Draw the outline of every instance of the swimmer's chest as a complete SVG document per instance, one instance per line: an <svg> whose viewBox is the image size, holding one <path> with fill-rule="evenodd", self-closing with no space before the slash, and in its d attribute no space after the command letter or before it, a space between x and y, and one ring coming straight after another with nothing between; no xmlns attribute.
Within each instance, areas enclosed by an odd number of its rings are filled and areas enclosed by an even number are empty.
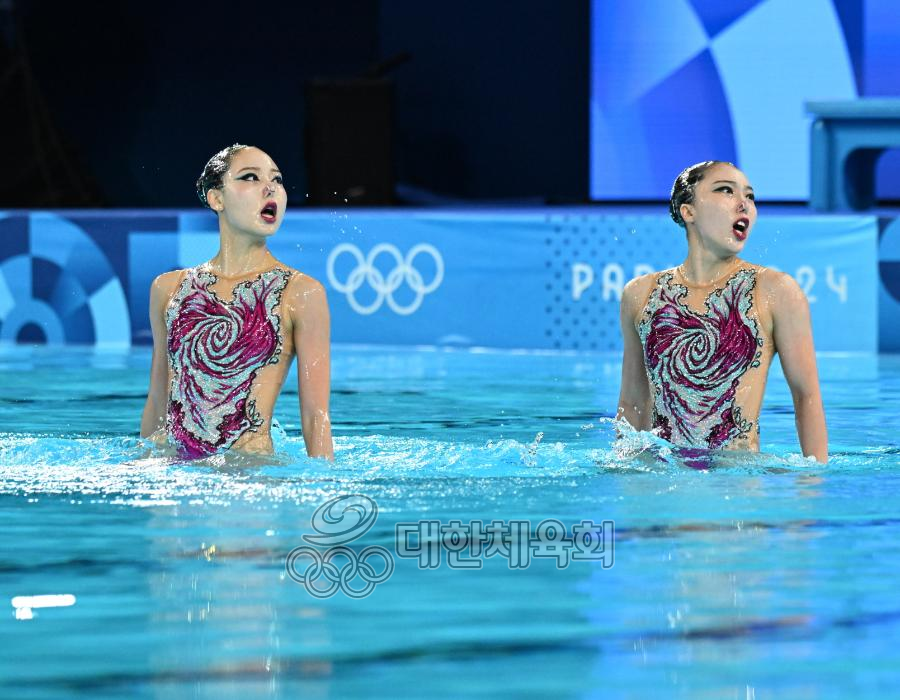
<svg viewBox="0 0 900 700"><path fill-rule="evenodd" d="M770 312L758 304L757 272L753 267L739 269L724 281L713 285L688 285L677 282L673 271L669 271L659 274L638 320L638 329L644 345L652 332L670 334L683 332L704 337L714 345L739 330L742 335L751 336L762 351L763 357L772 355Z"/></svg>
<svg viewBox="0 0 900 700"><path fill-rule="evenodd" d="M192 342L219 347L227 346L260 345L260 351L267 346L272 355L281 355L284 331L289 325L284 317L283 294L292 272L277 268L246 278L222 279L201 267L189 271L170 301L166 316L166 324L171 347L173 343L177 345L189 337Z"/></svg>

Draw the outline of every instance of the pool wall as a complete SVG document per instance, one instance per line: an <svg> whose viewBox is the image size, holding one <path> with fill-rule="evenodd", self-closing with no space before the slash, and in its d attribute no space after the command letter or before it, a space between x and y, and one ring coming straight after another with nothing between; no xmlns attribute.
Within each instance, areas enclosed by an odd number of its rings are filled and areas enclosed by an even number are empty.
<svg viewBox="0 0 900 700"><path fill-rule="evenodd" d="M665 216L633 210L575 208L307 211L289 214L269 246L278 259L319 279L329 292L334 342L608 351L620 348L618 304L623 284L637 274L678 264L685 253L684 233ZM157 273L201 263L215 254L218 242L216 219L207 212L113 210L80 212L0 211L0 341L112 345L147 344L151 339L147 314L149 287ZM792 273L810 299L817 349L825 351L896 351L900 343L900 219L853 215L766 215L758 222L743 257Z"/></svg>

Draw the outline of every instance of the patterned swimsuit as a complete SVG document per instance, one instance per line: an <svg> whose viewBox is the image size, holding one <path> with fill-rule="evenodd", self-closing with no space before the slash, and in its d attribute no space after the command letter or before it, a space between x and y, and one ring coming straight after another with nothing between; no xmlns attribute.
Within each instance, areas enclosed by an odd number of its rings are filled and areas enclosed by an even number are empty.
<svg viewBox="0 0 900 700"><path fill-rule="evenodd" d="M278 310L282 293L292 273L276 267L236 286L233 301L223 302L212 289L218 277L200 267L189 269L168 305L166 316L169 362L172 372L167 412L167 429L169 438L184 458L199 458L230 448L246 431L256 431L265 423L250 395L252 384L259 370L267 365L277 363L282 347L282 340Z"/></svg>
<svg viewBox="0 0 900 700"><path fill-rule="evenodd" d="M689 291L683 285L673 284L673 272L661 273L644 310L638 329L644 351L645 364L654 395L653 426L663 438L680 445L719 449L748 434L754 423L744 419L735 401L738 384L748 369L759 367L763 341L756 320L749 315L753 305L753 293L756 283L756 270L747 268L739 270L706 298L706 314L693 311L682 301Z"/></svg>

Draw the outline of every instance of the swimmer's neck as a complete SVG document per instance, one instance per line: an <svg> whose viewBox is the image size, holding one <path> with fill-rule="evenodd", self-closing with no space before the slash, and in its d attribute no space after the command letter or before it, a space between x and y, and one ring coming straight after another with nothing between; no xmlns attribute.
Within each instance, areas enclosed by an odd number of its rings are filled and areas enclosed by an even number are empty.
<svg viewBox="0 0 900 700"><path fill-rule="evenodd" d="M698 251L690 253L683 263L676 268L677 272L681 279L680 281L689 285L699 287L711 286L719 282L725 277L735 272L745 262L736 256L729 256L725 258L715 257L707 253Z"/></svg>
<svg viewBox="0 0 900 700"><path fill-rule="evenodd" d="M277 261L268 249L264 241L259 241L243 238L235 238L222 236L218 253L207 263L211 272L220 277L229 278L243 277L264 271L276 265Z"/></svg>

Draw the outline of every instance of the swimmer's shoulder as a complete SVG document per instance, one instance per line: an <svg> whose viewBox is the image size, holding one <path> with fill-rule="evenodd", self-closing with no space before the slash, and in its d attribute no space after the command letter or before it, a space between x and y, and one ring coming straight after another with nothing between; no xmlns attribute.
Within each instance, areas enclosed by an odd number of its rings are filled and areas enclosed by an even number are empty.
<svg viewBox="0 0 900 700"><path fill-rule="evenodd" d="M280 268L291 274L287 283L286 292L294 294L301 294L313 292L324 294L325 290L324 286L315 278L301 271L286 265L279 264Z"/></svg>
<svg viewBox="0 0 900 700"><path fill-rule="evenodd" d="M769 334L773 333L780 320L792 317L802 317L808 313L808 302L802 289L793 277L786 273L775 269L759 266L749 266L754 268L756 272L756 278L754 295L755 299L754 303L765 331Z"/></svg>
<svg viewBox="0 0 900 700"><path fill-rule="evenodd" d="M674 268L665 270L643 274L632 279L624 286L622 296L622 308L632 314L637 314L646 304L652 290L658 283L660 276L665 274L674 272Z"/></svg>
<svg viewBox="0 0 900 700"><path fill-rule="evenodd" d="M799 285L792 276L779 270L759 265L747 264L747 266L755 271L757 288L760 293L772 295L787 295L792 298L805 297Z"/></svg>
<svg viewBox="0 0 900 700"><path fill-rule="evenodd" d="M183 277L187 270L183 269L176 269L159 275L153 280L152 287L165 290L168 289L174 290L178 283Z"/></svg>
<svg viewBox="0 0 900 700"><path fill-rule="evenodd" d="M778 300L777 304L768 304L774 308L801 308L808 305L806 296L799 284L790 274L775 269L759 266L754 266L756 270L757 293L761 298L771 301Z"/></svg>
<svg viewBox="0 0 900 700"><path fill-rule="evenodd" d="M183 269L176 269L159 275L153 280L150 291L151 301L151 305L155 304L161 306L165 306L173 296L179 284L189 270Z"/></svg>
<svg viewBox="0 0 900 700"><path fill-rule="evenodd" d="M284 291L282 298L294 308L299 310L316 303L327 303L327 295L324 285L313 277L305 273L285 265L279 266L290 273L290 277Z"/></svg>

